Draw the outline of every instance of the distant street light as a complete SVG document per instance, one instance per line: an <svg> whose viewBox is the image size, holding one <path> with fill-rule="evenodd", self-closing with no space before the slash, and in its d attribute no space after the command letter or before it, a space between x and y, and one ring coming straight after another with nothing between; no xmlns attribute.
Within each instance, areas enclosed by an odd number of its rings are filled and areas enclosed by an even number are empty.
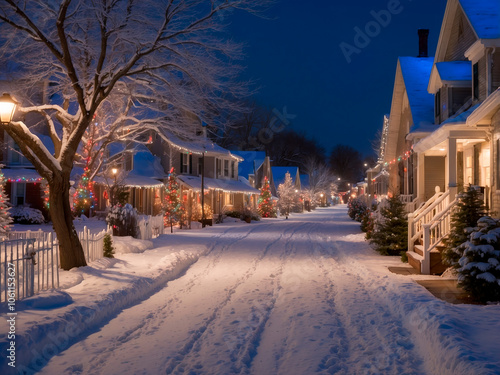
<svg viewBox="0 0 500 375"><path fill-rule="evenodd" d="M6 125L10 123L11 122L18 104L8 93L4 93L0 98L0 121L2 125Z"/></svg>

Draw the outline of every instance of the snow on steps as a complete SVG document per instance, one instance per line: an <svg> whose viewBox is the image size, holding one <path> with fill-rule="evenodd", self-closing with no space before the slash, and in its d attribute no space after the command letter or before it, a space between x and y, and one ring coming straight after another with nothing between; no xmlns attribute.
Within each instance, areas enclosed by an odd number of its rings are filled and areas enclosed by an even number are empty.
<svg viewBox="0 0 500 375"><path fill-rule="evenodd" d="M146 277L140 277L134 280L125 288L114 290L110 293L97 296L97 300L92 304L87 306L81 305L76 305L53 319L47 319L46 323L40 322L39 324L30 326L26 332L16 332L16 368L14 373L33 374L45 366L49 359L66 349L115 316L124 309L148 298L167 283L179 277L193 264L198 260L200 255L194 255L181 251L173 264L154 278ZM3 354L0 358L0 369L12 369L6 364L10 361ZM8 347L7 337L3 337L0 341L2 352L6 351Z"/></svg>
<svg viewBox="0 0 500 375"><path fill-rule="evenodd" d="M408 263L415 269L421 273L421 264L423 260L423 246L418 244L414 245L414 251L407 251ZM430 252L430 274L440 274L444 272L447 267L442 264L442 259L441 252L435 249Z"/></svg>

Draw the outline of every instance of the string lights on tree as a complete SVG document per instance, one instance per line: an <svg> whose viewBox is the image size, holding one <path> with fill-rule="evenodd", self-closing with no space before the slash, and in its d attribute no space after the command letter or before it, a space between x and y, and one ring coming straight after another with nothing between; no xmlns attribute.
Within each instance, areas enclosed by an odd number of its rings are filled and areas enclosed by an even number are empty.
<svg viewBox="0 0 500 375"><path fill-rule="evenodd" d="M6 195L4 190L5 182L5 177L0 169L0 239L3 239L7 238L7 234L10 228L10 224L12 223L12 219L9 213L10 208L10 204L8 203L8 199Z"/></svg>
<svg viewBox="0 0 500 375"><path fill-rule="evenodd" d="M168 176L168 183L165 188L164 207L164 220L165 226L169 225L171 229L171 233L173 233L173 225L177 223L181 223L181 226L185 218L185 209L181 198L179 185L175 177L174 168L172 168Z"/></svg>
<svg viewBox="0 0 500 375"><path fill-rule="evenodd" d="M93 188L94 183L91 179L91 172L90 167L92 152L94 147L93 136L87 138L87 141L83 149L83 154L85 158L85 163L84 172L80 180L73 197L73 206L74 212L77 216L84 215L90 216L90 212L94 207L95 203L94 186Z"/></svg>
<svg viewBox="0 0 500 375"><path fill-rule="evenodd" d="M270 185L267 177L264 178L264 183L261 189L258 204L258 211L261 216L265 218L276 217L276 213L273 205L271 192L270 191Z"/></svg>

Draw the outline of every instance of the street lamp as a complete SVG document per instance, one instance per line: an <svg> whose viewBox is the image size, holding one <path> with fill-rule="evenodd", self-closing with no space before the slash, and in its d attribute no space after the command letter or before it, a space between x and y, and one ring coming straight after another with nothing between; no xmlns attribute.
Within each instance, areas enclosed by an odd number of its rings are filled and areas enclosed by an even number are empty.
<svg viewBox="0 0 500 375"><path fill-rule="evenodd" d="M117 167L113 167L111 170L113 177L114 175L114 181L116 186L117 181L117 177L118 169Z"/></svg>
<svg viewBox="0 0 500 375"><path fill-rule="evenodd" d="M11 122L16 109L18 103L7 93L4 93L0 98L0 122L2 125L6 125L10 123Z"/></svg>

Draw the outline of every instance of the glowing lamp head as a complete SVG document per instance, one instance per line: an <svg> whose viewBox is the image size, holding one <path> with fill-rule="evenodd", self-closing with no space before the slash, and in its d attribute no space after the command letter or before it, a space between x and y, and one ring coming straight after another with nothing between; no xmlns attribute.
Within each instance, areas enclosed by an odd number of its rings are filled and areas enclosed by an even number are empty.
<svg viewBox="0 0 500 375"><path fill-rule="evenodd" d="M320 197L323 198L324 194L322 193L321 192Z"/></svg>
<svg viewBox="0 0 500 375"><path fill-rule="evenodd" d="M7 124L11 122L16 109L18 103L9 95L9 94L5 93L0 97L0 120L1 124Z"/></svg>
<svg viewBox="0 0 500 375"><path fill-rule="evenodd" d="M118 168L114 167L111 169L111 171L114 177L115 175L116 177L116 175L118 172Z"/></svg>

